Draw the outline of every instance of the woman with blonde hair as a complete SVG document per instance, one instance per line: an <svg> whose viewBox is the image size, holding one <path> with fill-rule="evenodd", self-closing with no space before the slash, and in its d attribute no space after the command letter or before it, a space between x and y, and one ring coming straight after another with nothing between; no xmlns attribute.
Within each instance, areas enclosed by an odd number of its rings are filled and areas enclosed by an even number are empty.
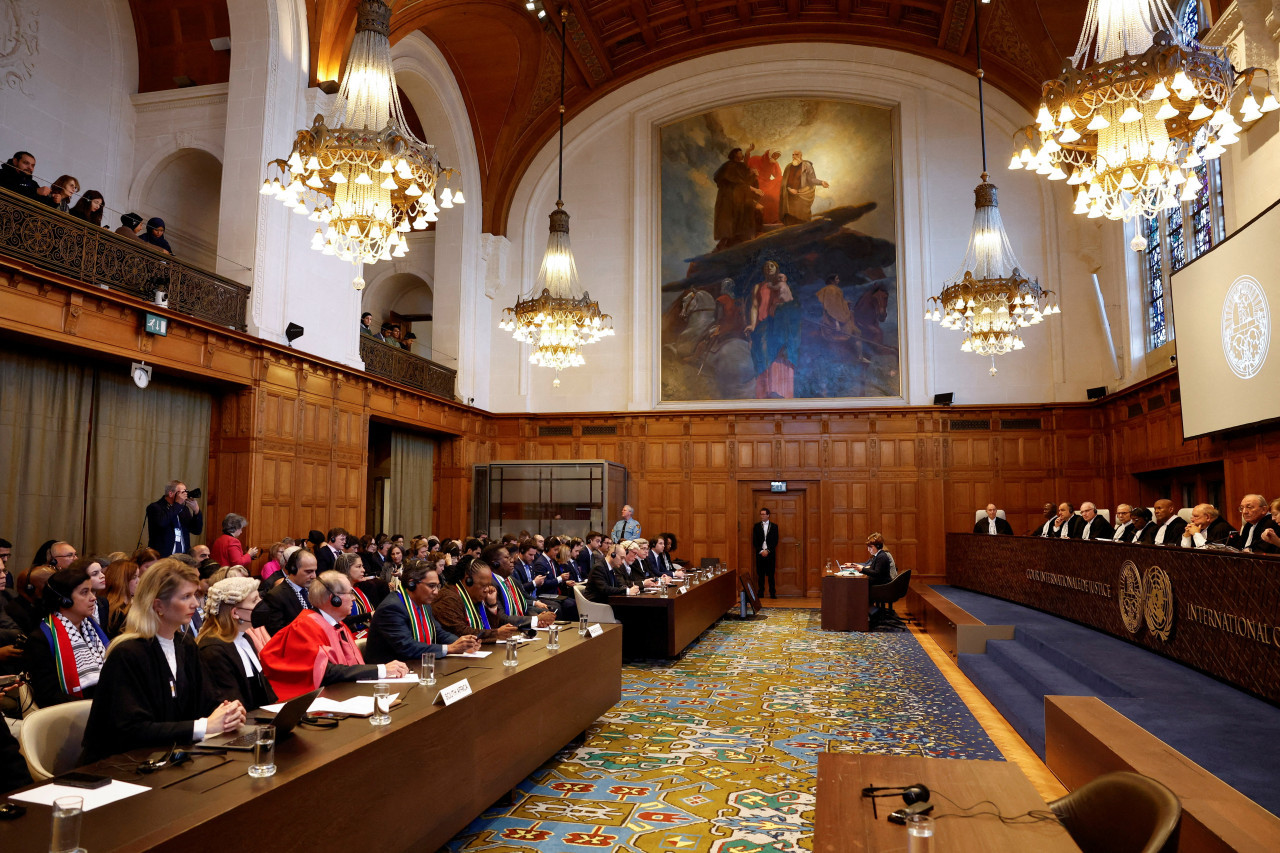
<svg viewBox="0 0 1280 853"><path fill-rule="evenodd" d="M112 642L103 666L85 730L81 764L138 748L189 744L211 735L237 729L246 719L246 711L239 700L219 702L212 697L196 650L174 636L189 623L196 611L199 576L195 570L171 557L157 561L146 573L129 608L125 632Z"/></svg>
<svg viewBox="0 0 1280 853"><path fill-rule="evenodd" d="M260 599L257 580L244 576L221 579L210 586L205 603L206 618L197 638L200 660L204 667L213 697L222 700L239 700L248 711L278 700L263 672L258 653L270 638L265 628L251 628L251 613Z"/></svg>
<svg viewBox="0 0 1280 853"><path fill-rule="evenodd" d="M136 563L126 558L109 563L106 569L106 597L108 604L108 617L104 626L109 637L113 638L123 631L128 610L140 581L141 569Z"/></svg>

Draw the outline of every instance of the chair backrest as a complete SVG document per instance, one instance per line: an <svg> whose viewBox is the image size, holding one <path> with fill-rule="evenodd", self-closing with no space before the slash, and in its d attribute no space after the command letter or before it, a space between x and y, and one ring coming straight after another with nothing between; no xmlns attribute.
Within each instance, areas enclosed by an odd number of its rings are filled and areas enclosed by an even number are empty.
<svg viewBox="0 0 1280 853"><path fill-rule="evenodd" d="M890 604L899 600L905 596L908 591L912 570L908 569L900 572L890 583L870 586L869 591L869 600L873 603L886 603Z"/></svg>
<svg viewBox="0 0 1280 853"><path fill-rule="evenodd" d="M367 636L356 638L354 641L355 646L362 656L365 654L367 643Z"/></svg>
<svg viewBox="0 0 1280 853"><path fill-rule="evenodd" d="M975 524L986 518L986 510L984 509L975 510ZM998 509L996 514L998 518L1007 520L1006 515L1004 510Z"/></svg>
<svg viewBox="0 0 1280 853"><path fill-rule="evenodd" d="M605 624L618 624L610 605L593 602L586 598L580 585L574 585L575 600L580 616L586 616L589 621Z"/></svg>
<svg viewBox="0 0 1280 853"><path fill-rule="evenodd" d="M20 734L20 744L33 780L40 781L65 773L77 766L82 747L83 736L92 704L92 700L80 700L42 708L26 716Z"/></svg>
<svg viewBox="0 0 1280 853"><path fill-rule="evenodd" d="M1110 524L1110 510L1106 509L1096 509L1097 514L1104 518ZM1074 515L1082 517L1082 512L1079 510L1074 511Z"/></svg>
<svg viewBox="0 0 1280 853"><path fill-rule="evenodd" d="M719 565L721 561L716 557L702 557L700 563L700 568L713 568Z"/></svg>
<svg viewBox="0 0 1280 853"><path fill-rule="evenodd" d="M1173 853L1177 850L1181 807L1176 795L1162 784L1148 777L1126 771L1106 774L1098 777L1062 798L1050 803L1050 808L1060 819L1077 845L1086 853Z"/></svg>
<svg viewBox="0 0 1280 853"><path fill-rule="evenodd" d="M1185 507L1178 510L1177 515L1185 521L1185 522L1190 523L1192 519L1192 508Z"/></svg>

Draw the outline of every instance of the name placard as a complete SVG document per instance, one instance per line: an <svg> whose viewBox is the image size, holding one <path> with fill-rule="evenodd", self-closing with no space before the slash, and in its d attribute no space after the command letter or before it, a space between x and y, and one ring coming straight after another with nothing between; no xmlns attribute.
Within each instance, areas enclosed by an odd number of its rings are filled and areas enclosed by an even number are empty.
<svg viewBox="0 0 1280 853"><path fill-rule="evenodd" d="M588 636L593 637L600 637L603 633L603 628L599 623L588 626Z"/></svg>
<svg viewBox="0 0 1280 853"><path fill-rule="evenodd" d="M472 689L467 678L446 687L441 690L433 704L443 703L446 707L467 696L472 695Z"/></svg>

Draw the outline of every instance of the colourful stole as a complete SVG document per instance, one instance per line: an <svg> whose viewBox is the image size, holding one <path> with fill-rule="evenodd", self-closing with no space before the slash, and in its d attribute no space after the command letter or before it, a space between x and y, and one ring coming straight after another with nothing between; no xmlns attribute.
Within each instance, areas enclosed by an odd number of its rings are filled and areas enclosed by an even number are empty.
<svg viewBox="0 0 1280 853"><path fill-rule="evenodd" d="M356 616L367 614L372 612L373 608L370 601L365 593L359 589L353 586L352 589L353 595L353 599L351 615Z"/></svg>
<svg viewBox="0 0 1280 853"><path fill-rule="evenodd" d="M490 630L490 626L485 609L482 607L477 607L465 590L460 588L458 591L467 614L468 623L474 628L484 630Z"/></svg>
<svg viewBox="0 0 1280 853"><path fill-rule="evenodd" d="M527 607L523 593L511 578L501 578L501 583L497 584L497 588L503 603L505 611L509 616L523 616Z"/></svg>
<svg viewBox="0 0 1280 853"><path fill-rule="evenodd" d="M414 638L419 643L431 645L437 644L433 625L424 608L416 602L410 600L405 594L403 589L398 589L397 594L401 599L406 608Z"/></svg>
<svg viewBox="0 0 1280 853"><path fill-rule="evenodd" d="M79 697L82 693L75 655L68 632L59 619L51 615L44 619L45 626L49 629L53 637L52 647L55 671L61 688L67 694Z"/></svg>

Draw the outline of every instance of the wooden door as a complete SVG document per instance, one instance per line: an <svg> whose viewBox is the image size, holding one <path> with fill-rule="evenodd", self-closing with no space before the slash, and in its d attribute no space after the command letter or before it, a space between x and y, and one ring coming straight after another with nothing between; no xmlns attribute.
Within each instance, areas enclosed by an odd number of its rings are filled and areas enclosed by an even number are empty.
<svg viewBox="0 0 1280 853"><path fill-rule="evenodd" d="M783 493L773 493L766 489L752 488L750 502L743 502L744 509L749 508L749 515L743 519L740 553L749 556L744 562L754 579L754 553L752 539L754 526L759 520L759 509L768 508L771 514L771 523L777 525L779 536L775 577L777 597L801 597L805 595L805 558L806 490L794 490Z"/></svg>

